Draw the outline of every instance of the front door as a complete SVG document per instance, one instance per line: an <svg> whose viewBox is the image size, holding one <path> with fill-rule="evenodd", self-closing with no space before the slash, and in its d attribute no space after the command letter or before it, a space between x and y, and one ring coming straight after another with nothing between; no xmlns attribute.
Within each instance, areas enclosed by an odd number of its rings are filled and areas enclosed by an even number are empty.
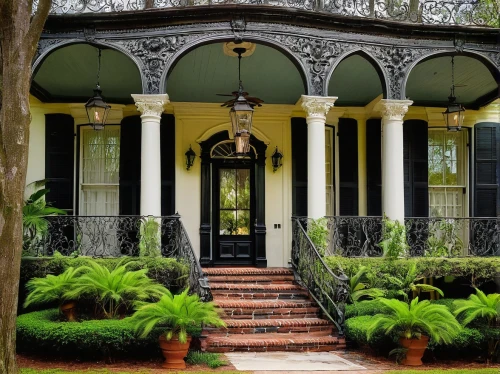
<svg viewBox="0 0 500 374"><path fill-rule="evenodd" d="M253 185L254 181L254 169L248 164L240 164L236 162L229 162L214 162L212 170L213 190L212 204L214 228L213 232L214 264L219 265L249 265L255 262L254 250L254 213L255 189Z"/></svg>

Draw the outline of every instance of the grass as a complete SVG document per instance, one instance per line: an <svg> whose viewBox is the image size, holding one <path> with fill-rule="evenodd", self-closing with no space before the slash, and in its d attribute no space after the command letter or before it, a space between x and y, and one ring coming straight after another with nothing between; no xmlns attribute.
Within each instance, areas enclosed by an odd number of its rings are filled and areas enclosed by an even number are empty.
<svg viewBox="0 0 500 374"><path fill-rule="evenodd" d="M385 373L393 373L397 371L398 374L424 374L422 373L429 374L472 374L470 373L479 374L500 374L500 368L496 368L474 369L432 369L426 370L428 369L420 370L400 370L388 371Z"/></svg>
<svg viewBox="0 0 500 374"><path fill-rule="evenodd" d="M189 351L186 361L188 364L195 365L202 365L204 364L213 369L223 366L227 365L227 361L221 360L221 355L216 353L212 353L195 351Z"/></svg>
<svg viewBox="0 0 500 374"><path fill-rule="evenodd" d="M146 369L139 371L112 371L104 369L100 370L69 371L67 371L60 369L50 369L42 370L25 368L21 368L18 374L149 374L154 372ZM213 373L213 371L189 371L189 374L209 374ZM224 371L221 373L228 374L236 374L247 373L249 372L231 371ZM168 374L178 374L187 373L184 371L179 371L177 372L168 370Z"/></svg>

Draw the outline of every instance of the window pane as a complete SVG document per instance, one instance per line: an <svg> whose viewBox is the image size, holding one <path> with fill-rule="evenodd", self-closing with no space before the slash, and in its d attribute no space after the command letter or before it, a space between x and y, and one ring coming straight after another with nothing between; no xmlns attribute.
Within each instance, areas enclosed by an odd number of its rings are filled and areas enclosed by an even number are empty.
<svg viewBox="0 0 500 374"><path fill-rule="evenodd" d="M235 235L237 231L236 211L232 210L221 210L220 213L220 235Z"/></svg>
<svg viewBox="0 0 500 374"><path fill-rule="evenodd" d="M86 129L83 132L83 158L82 183L87 184L112 184L119 183L120 129L107 128L103 130L97 131Z"/></svg>
<svg viewBox="0 0 500 374"><path fill-rule="evenodd" d="M250 209L250 169L237 169L237 203L236 207L239 209Z"/></svg>
<svg viewBox="0 0 500 374"><path fill-rule="evenodd" d="M236 189L236 169L220 169L220 208L231 209L235 209L236 207L237 196Z"/></svg>
<svg viewBox="0 0 500 374"><path fill-rule="evenodd" d="M238 210L237 213L237 230L236 235L250 235L250 211L246 210Z"/></svg>
<svg viewBox="0 0 500 374"><path fill-rule="evenodd" d="M452 186L464 184L463 160L464 144L464 132L451 133L444 130L429 130L428 151L428 163L429 185L434 186L447 185Z"/></svg>

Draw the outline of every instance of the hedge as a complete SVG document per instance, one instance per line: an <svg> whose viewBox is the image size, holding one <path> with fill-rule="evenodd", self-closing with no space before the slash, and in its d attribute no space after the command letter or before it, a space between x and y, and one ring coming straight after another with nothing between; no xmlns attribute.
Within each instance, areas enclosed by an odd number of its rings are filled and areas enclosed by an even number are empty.
<svg viewBox="0 0 500 374"><path fill-rule="evenodd" d="M374 335L370 341L367 340L366 333L372 321L372 316L383 312L384 306L378 300L372 300L358 303L346 306L346 321L345 330L347 339L360 345L368 345L373 349L381 353L387 353L397 345L398 336L395 335L387 336L380 332ZM430 342L429 349L434 351L435 355L442 356L451 357L480 355L486 353L488 339L492 337L496 339L500 339L500 329L488 329L478 326L464 327L460 334L456 337L451 345L436 345ZM430 302L447 306L452 311L454 299L441 299Z"/></svg>
<svg viewBox="0 0 500 374"><path fill-rule="evenodd" d="M408 272L408 268L412 263L416 263L419 275L422 277L434 278L450 276L467 278L471 285L478 287L487 282L491 282L500 277L500 257L478 257L456 258L426 257L391 260L384 258L350 258L334 256L324 258L331 270L338 271L340 267L348 276L356 273L360 266L365 266L375 273L387 274L401 278Z"/></svg>
<svg viewBox="0 0 500 374"><path fill-rule="evenodd" d="M17 348L19 352L44 353L43 355L68 356L86 359L127 357L141 358L162 357L158 344L158 338L165 329L157 328L145 339L139 339L134 332L134 325L129 319L117 320L91 320L79 322L69 322L61 321L59 312L56 308L23 314L17 317ZM194 337L200 336L201 328L193 328L188 331Z"/></svg>
<svg viewBox="0 0 500 374"><path fill-rule="evenodd" d="M63 273L69 267L78 267L83 265L87 265L89 261L94 261L109 268L114 268L121 261L134 263L129 265L129 270L135 270L147 268L149 277L162 284L173 292L176 293L188 286L188 275L189 269L187 265L170 258L125 257L117 258L101 258L96 259L89 257L82 256L78 257L70 257L59 255L55 255L52 257L23 257L21 264L19 306L23 304L26 294L25 284L34 277L44 277L49 274L56 275ZM20 306L19 313L23 312Z"/></svg>

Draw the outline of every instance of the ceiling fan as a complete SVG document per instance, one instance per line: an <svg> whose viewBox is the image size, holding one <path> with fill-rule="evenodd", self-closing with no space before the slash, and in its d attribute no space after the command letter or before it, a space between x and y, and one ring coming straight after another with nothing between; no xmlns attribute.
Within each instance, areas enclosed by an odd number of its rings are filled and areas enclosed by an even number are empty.
<svg viewBox="0 0 500 374"><path fill-rule="evenodd" d="M248 96L249 94L243 90L243 87L241 77L241 61L242 55L248 50L245 48L234 48L233 51L238 54L238 72L239 86L238 91L234 91L230 94L216 94L219 96L225 96L234 97L234 98L225 102L220 106L225 107L234 107L236 102L246 101L252 108L256 106L260 106L265 102L261 99L254 97Z"/></svg>

